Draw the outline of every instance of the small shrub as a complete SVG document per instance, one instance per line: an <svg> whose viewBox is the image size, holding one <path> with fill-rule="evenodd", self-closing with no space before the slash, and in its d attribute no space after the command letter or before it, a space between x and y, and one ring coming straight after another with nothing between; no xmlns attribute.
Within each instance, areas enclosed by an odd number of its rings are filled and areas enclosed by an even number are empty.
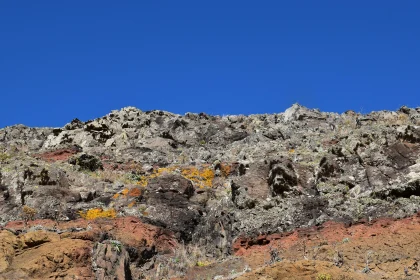
<svg viewBox="0 0 420 280"><path fill-rule="evenodd" d="M30 207L26 205L24 205L22 209L22 213L21 214L24 220L26 226L29 220L33 220L37 212L35 209Z"/></svg>
<svg viewBox="0 0 420 280"><path fill-rule="evenodd" d="M362 271L362 273L368 274L371 271L369 265L370 261L370 257L373 252L372 251L368 251L366 254L365 259L365 264L366 264Z"/></svg>
<svg viewBox="0 0 420 280"><path fill-rule="evenodd" d="M204 261L197 261L196 266L200 267L204 267L209 265L211 263Z"/></svg>
<svg viewBox="0 0 420 280"><path fill-rule="evenodd" d="M118 254L120 253L122 249L122 246L121 242L120 242L116 240L112 240L111 243L113 251L114 249Z"/></svg>
<svg viewBox="0 0 420 280"><path fill-rule="evenodd" d="M270 258L270 259L269 263L272 264L277 263L275 262L280 262L281 260L280 254L277 248L273 248L271 245L269 248Z"/></svg>

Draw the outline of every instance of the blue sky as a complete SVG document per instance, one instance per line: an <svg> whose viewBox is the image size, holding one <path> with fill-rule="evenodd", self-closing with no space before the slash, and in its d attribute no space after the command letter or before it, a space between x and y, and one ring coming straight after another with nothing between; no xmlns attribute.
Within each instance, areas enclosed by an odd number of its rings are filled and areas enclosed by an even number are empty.
<svg viewBox="0 0 420 280"><path fill-rule="evenodd" d="M0 1L0 127L20 123L32 126L61 126L76 117L85 120L103 116L111 110L127 106L135 106L143 110L160 109L182 114L186 112L207 112L213 114L241 114L281 112L296 102L312 108L340 112L350 109L364 113L379 109L394 110L404 104L411 107L420 106L420 1L184 1L56 1Z"/></svg>

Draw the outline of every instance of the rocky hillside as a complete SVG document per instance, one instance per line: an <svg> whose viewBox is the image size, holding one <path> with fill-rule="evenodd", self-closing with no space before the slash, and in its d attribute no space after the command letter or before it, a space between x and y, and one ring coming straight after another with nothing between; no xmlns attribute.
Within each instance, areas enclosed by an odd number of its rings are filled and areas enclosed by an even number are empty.
<svg viewBox="0 0 420 280"><path fill-rule="evenodd" d="M242 116L216 116L188 113L182 116L162 111L142 111L131 106L86 123L76 119L61 128L31 128L21 125L0 129L0 220L3 229L0 233L0 279L176 279L292 279L336 279L420 279L420 254L413 248L420 237L420 228L417 214L420 210L420 108L401 107L397 112L382 111L363 115L350 110L342 114L321 112L295 104L283 113ZM401 239L392 238L393 223L402 226ZM376 235L354 234L361 225ZM289 278L278 272L290 269ZM334 239L330 234L338 229L342 230ZM375 242L366 242L365 238L374 238Z"/></svg>

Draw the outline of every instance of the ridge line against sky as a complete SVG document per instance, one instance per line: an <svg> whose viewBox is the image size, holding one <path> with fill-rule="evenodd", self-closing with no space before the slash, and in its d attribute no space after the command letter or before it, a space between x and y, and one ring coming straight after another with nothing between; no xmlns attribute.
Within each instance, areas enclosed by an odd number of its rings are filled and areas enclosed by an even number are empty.
<svg viewBox="0 0 420 280"><path fill-rule="evenodd" d="M267 1L263 3L252 1L152 1L130 1L123 3L108 1L68 2L47 0L42 2L26 1L4 1L0 3L0 94L2 106L0 110L0 128L20 123L30 126L61 127L75 117L85 121L102 116L116 108L135 106L144 111L158 109L180 114L188 112L204 112L214 115L243 115L282 112L296 102L310 108L318 108L322 111L341 113L348 110L365 113L382 110L396 110L403 105L414 108L420 105L420 16L420 2L411 0L401 2L389 1L354 1L347 3L340 1Z"/></svg>
<svg viewBox="0 0 420 280"><path fill-rule="evenodd" d="M75 117L68 121L62 125L58 126L29 126L27 127L40 128L60 128L71 122L73 120L77 119L84 122L88 122L105 117L111 113L115 111L120 111L126 108L134 108L139 110L145 113L151 111L163 111L169 113L175 114L176 115L183 116L189 113L199 114L202 113L207 113L205 112L186 112L182 114L168 111L164 110L155 109L151 110L142 110L134 106L127 106L118 109L114 109L103 115L94 117L89 119L82 119ZM263 113L237 114L208 114L214 116L218 116L222 117L242 115L247 116L253 115L272 114L284 114L287 109L291 108L295 104L306 108L312 110L318 110L322 113L335 114L343 114L347 112L345 112L323 111L316 108L309 108L303 105L298 103L294 103L288 108L284 110L279 112ZM387 111L391 111L395 112L405 105L404 105L394 110L378 110L367 112L351 110L351 109L345 111L352 111L358 114L365 115L375 112ZM14 124L3 127L0 127L1 129L12 126L21 125L28 126L24 124Z"/></svg>

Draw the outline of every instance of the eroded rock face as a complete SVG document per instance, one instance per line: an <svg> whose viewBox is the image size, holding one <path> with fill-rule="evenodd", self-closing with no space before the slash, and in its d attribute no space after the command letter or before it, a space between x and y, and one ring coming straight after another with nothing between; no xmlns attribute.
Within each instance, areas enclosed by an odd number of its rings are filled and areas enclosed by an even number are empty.
<svg viewBox="0 0 420 280"><path fill-rule="evenodd" d="M144 198L147 205L151 205L147 209L148 216L147 217L162 226L178 233L178 237L185 241L189 241L193 232L201 217L200 212L202 207L188 200L193 196L195 191L191 182L183 177L178 175L164 175L160 177L152 179L147 186Z"/></svg>
<svg viewBox="0 0 420 280"><path fill-rule="evenodd" d="M272 196L280 196L284 194L293 190L297 186L298 182L297 178L292 162L289 160L282 160L280 161L274 161L270 163L270 171L268 181L270 188Z"/></svg>
<svg viewBox="0 0 420 280"><path fill-rule="evenodd" d="M33 231L17 236L8 231L4 230L0 232L1 243L0 260L0 279L34 279L65 278L70 279L75 276L81 279L93 279L90 267L91 250L92 242L78 239L65 239L61 240L59 235L55 233L43 231Z"/></svg>
<svg viewBox="0 0 420 280"><path fill-rule="evenodd" d="M328 221L337 221L349 224L365 219L370 220L382 217L403 218L420 211L420 140L419 131L420 109L403 107L395 112L383 111L362 115L350 110L342 114L321 112L295 104L283 113L242 116L211 116L204 113L179 115L161 111L144 112L133 107L124 108L97 119L85 122L75 119L62 128L29 128L21 125L0 129L0 223L5 223L22 218L23 205L36 209L34 219L51 219L59 223L76 220L80 217L105 218L127 217L107 227L113 238L121 241L129 256L132 274L138 275L141 270L156 269L154 261L158 256L169 254L177 242L199 245L211 257L224 257L232 254L232 244L240 236L249 241L262 234L287 232L295 229L322 225ZM9 237L4 235L3 257L0 256L0 268L11 269ZM84 237L93 242L98 240L86 233ZM42 247L57 241L49 241L38 245ZM121 264L112 262L113 269Z"/></svg>

